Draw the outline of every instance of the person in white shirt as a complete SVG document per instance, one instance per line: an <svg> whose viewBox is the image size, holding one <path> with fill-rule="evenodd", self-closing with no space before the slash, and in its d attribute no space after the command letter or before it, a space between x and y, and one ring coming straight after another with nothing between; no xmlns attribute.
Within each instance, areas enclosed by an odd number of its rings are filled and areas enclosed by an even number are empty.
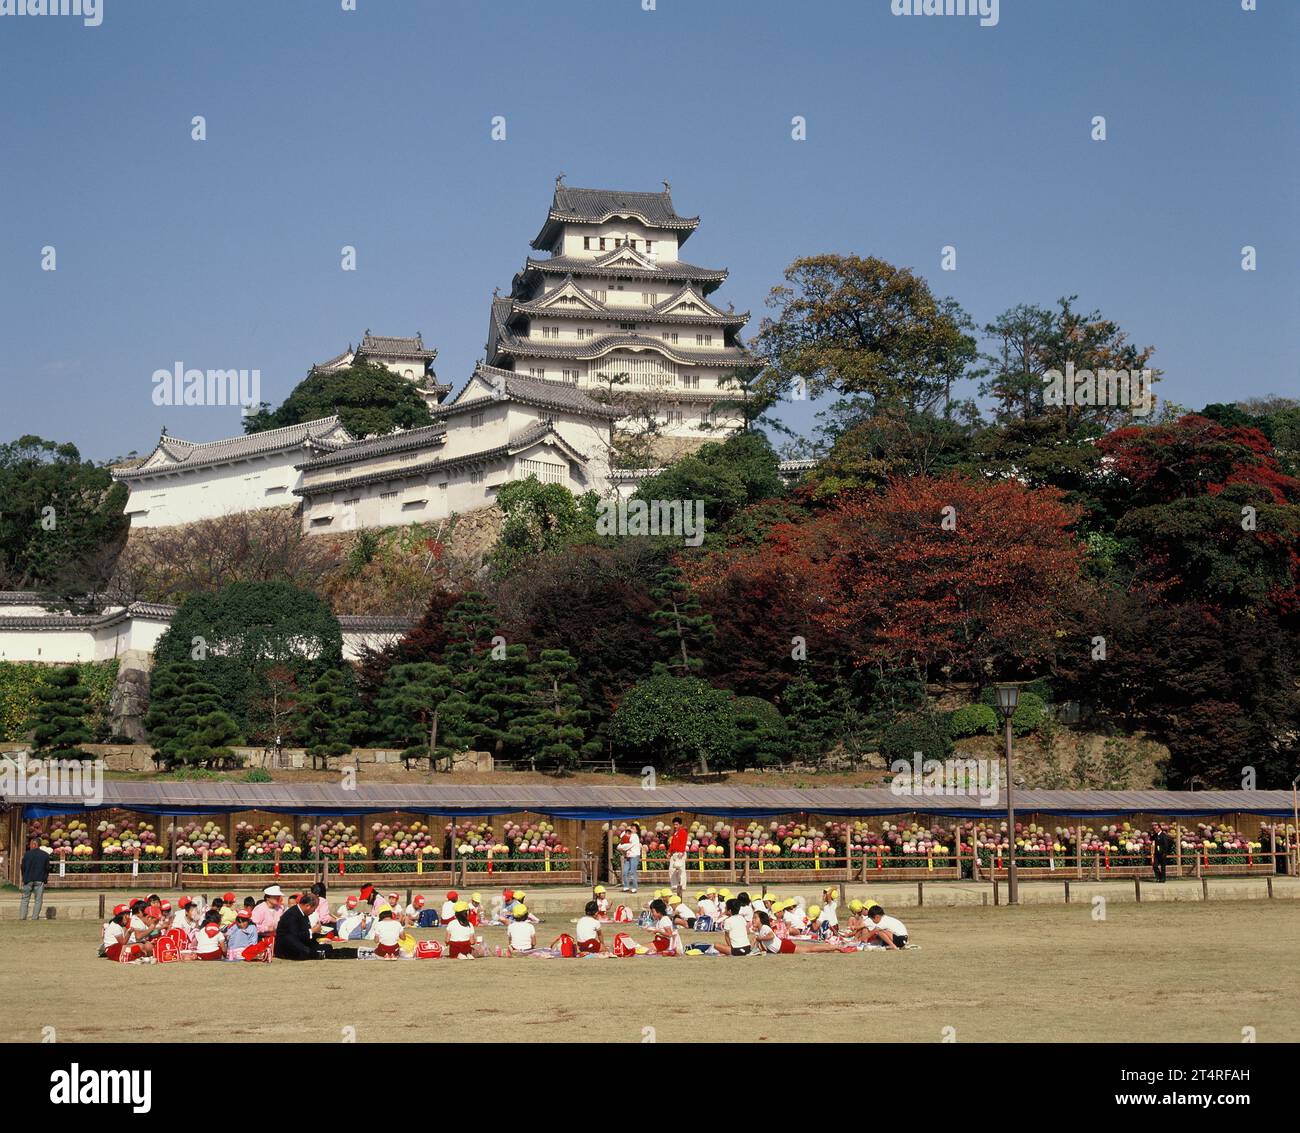
<svg viewBox="0 0 1300 1133"><path fill-rule="evenodd" d="M757 926L754 938L765 952L775 955L785 955L797 953L835 952L840 950L840 945L824 942L804 940L800 941L780 938L772 926L770 913L759 911L755 918Z"/></svg>
<svg viewBox="0 0 1300 1133"><path fill-rule="evenodd" d="M688 904L679 897L675 895L668 899L670 915L677 926L682 927L693 928L696 920L695 915Z"/></svg>
<svg viewBox="0 0 1300 1133"><path fill-rule="evenodd" d="M451 959L472 958L483 953L477 939L475 926L470 922L468 902L457 901L454 906L452 918L446 923L446 931L447 949Z"/></svg>
<svg viewBox="0 0 1300 1133"><path fill-rule="evenodd" d="M660 897L651 902L650 910L653 921L651 929L654 935L652 941L653 951L651 955L680 957L685 953L679 932L669 912L667 903Z"/></svg>
<svg viewBox="0 0 1300 1133"><path fill-rule="evenodd" d="M605 951L599 914L598 901L594 900L586 904L584 914L577 922L575 932L575 942L580 953L599 953Z"/></svg>
<svg viewBox="0 0 1300 1133"><path fill-rule="evenodd" d="M608 921L609 917L609 900L606 894L606 888L602 885L596 885L593 890L593 897L597 906L597 918L602 921Z"/></svg>
<svg viewBox="0 0 1300 1133"><path fill-rule="evenodd" d="M455 919L455 907L459 899L457 891L449 891L443 904L440 911L440 920L443 925L447 925Z"/></svg>
<svg viewBox="0 0 1300 1133"><path fill-rule="evenodd" d="M507 926L507 937L511 956L522 955L530 955L536 953L536 931L533 925L528 919L528 911L526 905L515 903L515 919Z"/></svg>
<svg viewBox="0 0 1300 1133"><path fill-rule="evenodd" d="M838 930L838 890L834 888L823 889L823 896L822 909L820 918L823 924L827 925L831 934L836 934Z"/></svg>
<svg viewBox="0 0 1300 1133"><path fill-rule="evenodd" d="M375 929L375 956L380 959L393 960L399 959L400 950L399 942L403 934L403 925L390 908L380 913Z"/></svg>
<svg viewBox="0 0 1300 1133"><path fill-rule="evenodd" d="M624 840L619 843L618 850L623 857L621 871L622 891L635 893L638 889L638 874L642 852L641 829L639 823L633 823Z"/></svg>
<svg viewBox="0 0 1300 1133"><path fill-rule="evenodd" d="M885 915L883 908L878 905L872 905L867 911L867 922L860 931L858 938L864 943L881 945L890 950L896 950L906 947L909 938L906 926L896 918Z"/></svg>
<svg viewBox="0 0 1300 1133"><path fill-rule="evenodd" d="M725 955L738 957L751 955L752 943L749 933L751 920L741 914L741 905L739 899L733 898L726 902L726 916L723 922L723 935L716 945L719 952Z"/></svg>
<svg viewBox="0 0 1300 1133"><path fill-rule="evenodd" d="M738 913L752 924L753 918L753 903L748 893L742 891L738 895L736 899L738 903Z"/></svg>
<svg viewBox="0 0 1300 1133"><path fill-rule="evenodd" d="M195 935L197 959L201 961L218 961L223 959L227 945L226 936L219 923L219 916L209 913L204 924Z"/></svg>

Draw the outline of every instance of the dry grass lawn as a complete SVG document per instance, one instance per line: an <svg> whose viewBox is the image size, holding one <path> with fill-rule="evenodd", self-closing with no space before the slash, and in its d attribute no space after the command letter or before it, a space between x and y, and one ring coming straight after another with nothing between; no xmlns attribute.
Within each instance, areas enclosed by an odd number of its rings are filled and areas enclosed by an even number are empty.
<svg viewBox="0 0 1300 1133"><path fill-rule="evenodd" d="M953 1027L958 1041L1241 1041L1243 1027L1254 1027L1260 1042L1300 1042L1300 908L1290 902L1137 905L1110 903L1106 921L1094 922L1090 906L909 909L902 915L920 949L904 952L745 958L421 961L122 966L95 958L98 928L94 921L0 922L1 1040L31 1042L52 1026L58 1041L333 1042L353 1027L356 1041L793 1041L937 1042ZM553 914L538 932L546 942L572 923ZM486 930L489 944L501 940L500 930Z"/></svg>

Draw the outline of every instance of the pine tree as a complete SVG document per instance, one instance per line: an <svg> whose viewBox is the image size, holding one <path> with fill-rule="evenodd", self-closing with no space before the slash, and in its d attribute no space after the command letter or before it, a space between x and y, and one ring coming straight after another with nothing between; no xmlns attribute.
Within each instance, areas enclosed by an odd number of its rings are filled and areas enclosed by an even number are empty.
<svg viewBox="0 0 1300 1133"><path fill-rule="evenodd" d="M669 672L679 676L692 675L702 668L702 659L692 655L692 650L714 639L715 631L712 617L702 610L698 598L684 581L678 568L669 565L659 572L651 594L659 606L651 615L656 627L655 632L669 654L669 661L655 663L655 672Z"/></svg>
<svg viewBox="0 0 1300 1133"><path fill-rule="evenodd" d="M489 598L481 592L470 591L448 611L446 619L447 642L443 655L443 662L455 673L462 673L474 668L477 662L492 646L492 640L497 631L498 619L497 611Z"/></svg>
<svg viewBox="0 0 1300 1133"><path fill-rule="evenodd" d="M229 713L219 710L199 717L193 721L193 725L181 738L177 752L177 762L183 765L214 769L238 766L243 760L234 753L231 746L239 741L239 731L237 723Z"/></svg>
<svg viewBox="0 0 1300 1133"><path fill-rule="evenodd" d="M48 759L88 759L92 756L77 746L90 742L92 737L85 723L87 708L86 691L80 682L80 674L77 668L70 666L51 670L38 688L33 740L37 757Z"/></svg>
<svg viewBox="0 0 1300 1133"><path fill-rule="evenodd" d="M375 704L379 718L378 731L385 741L404 745L403 758L408 764L414 759L429 758L433 760L462 748L465 732L463 713L458 703L448 703L456 693L452 672L448 666L423 661L394 666L389 672Z"/></svg>
<svg viewBox="0 0 1300 1133"><path fill-rule="evenodd" d="M484 713L482 730L478 734L481 742L485 740L490 745L495 758L510 758L522 753L525 746L525 732L523 724L532 707L529 689L529 662L526 648L522 645L509 645L502 651L492 650L480 660L473 685L477 703Z"/></svg>
<svg viewBox="0 0 1300 1133"><path fill-rule="evenodd" d="M576 683L577 661L565 650L543 650L538 660L528 668L528 694L534 710L521 721L525 742L534 768L540 767L561 774L573 770L578 764L580 751L584 748L585 727L591 715L582 708L582 698Z"/></svg>
<svg viewBox="0 0 1300 1133"><path fill-rule="evenodd" d="M350 753L354 738L365 727L366 718L358 703L355 688L347 670L330 668L317 678L299 700L301 716L297 734L305 742L306 751L315 767L319 760L321 767L328 767L330 758Z"/></svg>
<svg viewBox="0 0 1300 1133"><path fill-rule="evenodd" d="M159 665L155 670L151 682L150 704L144 722L158 759L168 766L196 761L194 733L207 726L210 737L221 732L209 718L214 714L225 714L222 698L216 687L206 679L198 662L177 662ZM196 746L219 746L235 741L235 735L225 739ZM226 714L226 718L237 731L232 717Z"/></svg>

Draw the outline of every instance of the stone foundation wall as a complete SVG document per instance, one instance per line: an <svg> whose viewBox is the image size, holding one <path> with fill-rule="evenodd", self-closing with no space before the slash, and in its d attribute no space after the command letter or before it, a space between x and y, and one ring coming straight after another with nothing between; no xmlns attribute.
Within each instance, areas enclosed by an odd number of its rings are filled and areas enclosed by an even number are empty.
<svg viewBox="0 0 1300 1133"><path fill-rule="evenodd" d="M89 744L82 748L105 761L105 769L112 772L155 772L152 746L144 744L129 745ZM245 757L245 767L278 770L311 769L312 762L303 749L284 748L277 754L261 748L233 747L236 753ZM359 768L369 765L384 764L402 768L401 750L357 748L350 754L332 762L332 766ZM494 771L494 760L489 752L464 752L455 758L452 770L485 773ZM0 753L28 751L28 746L22 743L0 742ZM426 766L417 773L429 774Z"/></svg>

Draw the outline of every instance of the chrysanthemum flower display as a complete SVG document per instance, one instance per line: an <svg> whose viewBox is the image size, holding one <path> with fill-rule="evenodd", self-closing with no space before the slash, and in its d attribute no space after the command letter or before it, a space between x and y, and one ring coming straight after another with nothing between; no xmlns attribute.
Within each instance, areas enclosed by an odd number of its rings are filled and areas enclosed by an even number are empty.
<svg viewBox="0 0 1300 1133"><path fill-rule="evenodd" d="M179 823L172 828L173 842L173 854L184 866L193 869L196 863L201 862L206 850L208 857L210 873L230 873L233 851L229 845L224 831L213 820L203 821L195 819L184 823Z"/></svg>
<svg viewBox="0 0 1300 1133"><path fill-rule="evenodd" d="M441 848L435 845L435 838L430 825L416 820L387 824L379 824L373 827L375 868L382 872L407 872L416 870L421 859L427 865L432 859L441 857Z"/></svg>

